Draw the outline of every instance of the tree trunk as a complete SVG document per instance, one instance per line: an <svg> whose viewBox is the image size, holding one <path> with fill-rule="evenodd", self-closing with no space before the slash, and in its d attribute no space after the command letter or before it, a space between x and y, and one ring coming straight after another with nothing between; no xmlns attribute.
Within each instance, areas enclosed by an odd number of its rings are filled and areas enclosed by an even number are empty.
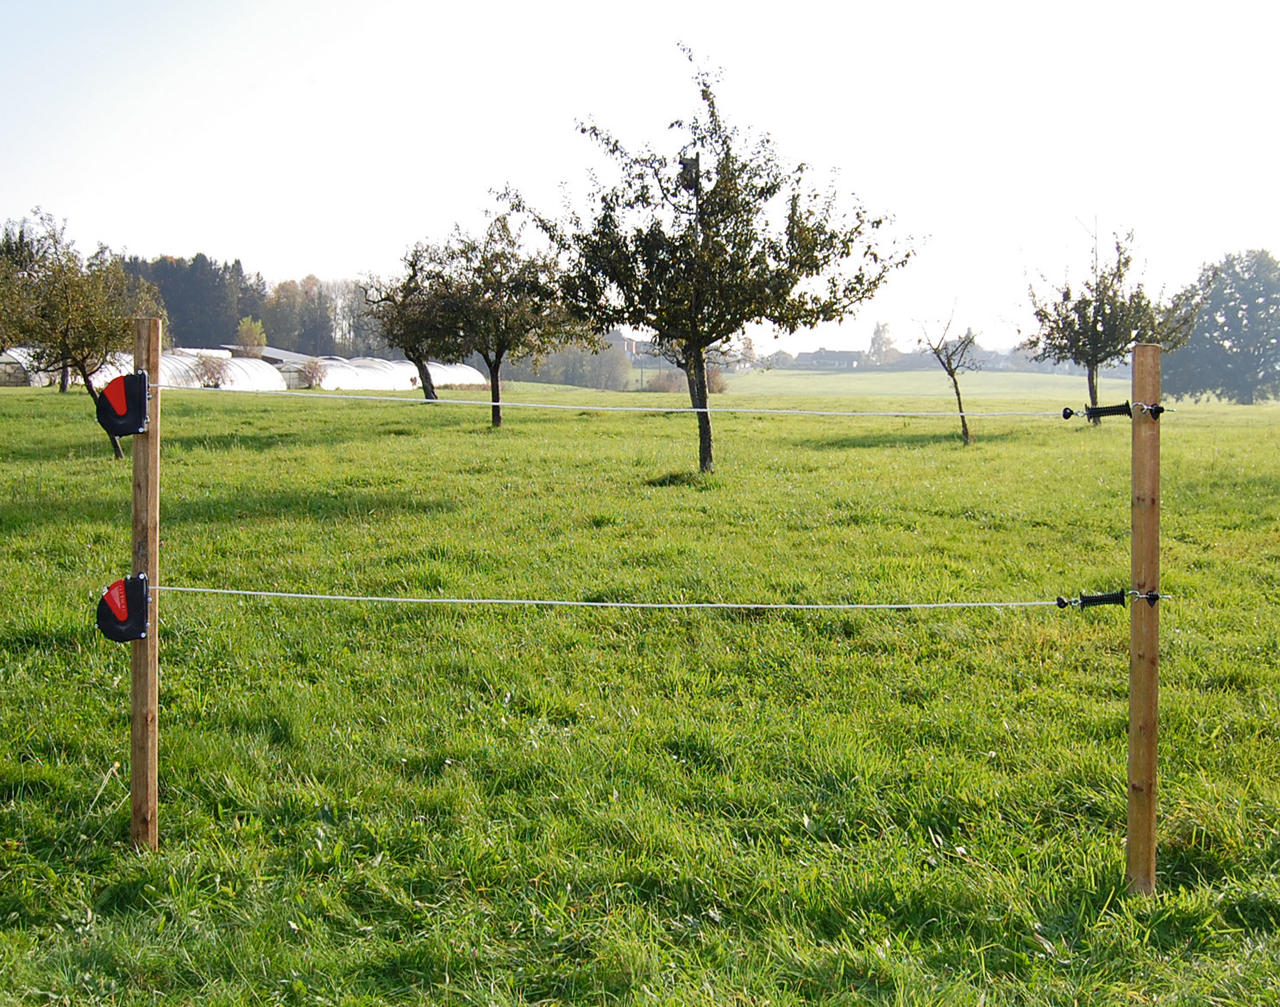
<svg viewBox="0 0 1280 1007"><path fill-rule="evenodd" d="M1098 406L1097 379L1097 368L1095 364L1090 364L1086 367L1089 396L1089 403L1095 410ZM1092 421L1096 425L1100 425L1100 419L1095 416Z"/></svg>
<svg viewBox="0 0 1280 1007"><path fill-rule="evenodd" d="M96 410L100 394L94 387L89 375L85 373L83 369L79 369L87 391L90 396ZM109 433L108 436L115 459L123 459L124 455L120 441L118 437Z"/></svg>
<svg viewBox="0 0 1280 1007"><path fill-rule="evenodd" d="M961 398L961 394L956 373L950 371L949 376L952 382L960 418L963 442L967 446L971 444L972 440Z"/></svg>
<svg viewBox="0 0 1280 1007"><path fill-rule="evenodd" d="M493 362L486 361L490 376L491 408L491 423L493 428L500 428L502 424L502 418L500 392L500 381L499 377L501 358L496 356Z"/></svg>
<svg viewBox="0 0 1280 1007"><path fill-rule="evenodd" d="M700 410L697 415L699 434L699 470L704 473L711 473L714 469L711 419L708 410L708 392L705 357L703 349L699 348L690 351L685 369L693 408Z"/></svg>
<svg viewBox="0 0 1280 1007"><path fill-rule="evenodd" d="M427 360L413 360L419 376L421 386L426 400L431 401L437 400L438 397L430 374Z"/></svg>
<svg viewBox="0 0 1280 1007"><path fill-rule="evenodd" d="M64 393L68 392L70 387L70 368L68 364L63 364L60 371L59 386L59 392Z"/></svg>

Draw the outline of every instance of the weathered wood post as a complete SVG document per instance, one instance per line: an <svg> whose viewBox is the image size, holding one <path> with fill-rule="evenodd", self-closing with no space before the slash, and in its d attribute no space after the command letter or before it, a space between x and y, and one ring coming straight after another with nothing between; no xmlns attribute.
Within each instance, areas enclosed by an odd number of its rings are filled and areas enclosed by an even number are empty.
<svg viewBox="0 0 1280 1007"><path fill-rule="evenodd" d="M1132 524L1131 589L1137 593L1131 606L1127 853L1126 882L1131 893L1152 894L1155 888L1156 852L1159 619L1159 604L1141 596L1151 592L1159 593L1160 437L1158 414L1137 404L1158 405L1161 393L1161 347L1155 344L1138 344L1133 351L1132 399L1135 405L1132 423Z"/></svg>
<svg viewBox="0 0 1280 1007"><path fill-rule="evenodd" d="M148 592L148 627L145 637L132 643L131 666L131 838L138 849L158 850L158 633L157 600L159 536L160 376L161 344L161 321L155 317L135 321L134 340L135 370L147 371L150 398L146 431L133 437L132 563L134 573L146 573Z"/></svg>

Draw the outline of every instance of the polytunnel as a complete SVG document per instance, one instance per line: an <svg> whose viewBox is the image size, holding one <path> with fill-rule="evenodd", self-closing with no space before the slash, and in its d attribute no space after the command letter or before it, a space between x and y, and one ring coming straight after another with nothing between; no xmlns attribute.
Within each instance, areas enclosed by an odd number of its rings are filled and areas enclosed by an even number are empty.
<svg viewBox="0 0 1280 1007"><path fill-rule="evenodd" d="M217 382L217 387L227 390L244 391L284 391L286 386L283 378L277 369L260 359L232 356L216 350L198 351L176 350L161 354L161 382L163 386L181 388L199 388ZM216 377L207 371L210 361L217 361L218 373Z"/></svg>

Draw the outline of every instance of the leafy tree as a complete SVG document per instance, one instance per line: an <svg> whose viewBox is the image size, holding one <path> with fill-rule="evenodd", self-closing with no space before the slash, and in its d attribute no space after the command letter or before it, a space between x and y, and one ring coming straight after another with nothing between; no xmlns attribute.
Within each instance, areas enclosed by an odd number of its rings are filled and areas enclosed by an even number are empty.
<svg viewBox="0 0 1280 1007"><path fill-rule="evenodd" d="M980 365L976 358L977 348L977 334L970 328L958 339L947 339L952 321L948 320L941 333L933 338L925 331L920 341L923 347L929 350L947 375L952 384L960 418L963 442L966 446L973 443L961 397L958 373L964 370L980 370Z"/></svg>
<svg viewBox="0 0 1280 1007"><path fill-rule="evenodd" d="M202 388L219 388L226 379L229 367L228 362L225 358L208 354L197 354L192 365L193 370Z"/></svg>
<svg viewBox="0 0 1280 1007"><path fill-rule="evenodd" d="M1185 301L1176 298L1165 306L1151 300L1140 283L1131 286L1127 280L1132 264L1132 234L1115 238L1115 263L1103 266L1100 261L1095 238L1091 277L1076 291L1068 281L1044 299L1031 287L1030 294L1039 331L1019 345L1036 361L1073 362L1086 370L1090 406L1097 406L1097 376L1102 367L1126 357L1135 342L1158 342L1168 350L1185 342L1193 316Z"/></svg>
<svg viewBox="0 0 1280 1007"><path fill-rule="evenodd" d="M291 351L300 351L301 345L305 294L297 281L289 280L277 284L265 301L261 318L268 341L272 346Z"/></svg>
<svg viewBox="0 0 1280 1007"><path fill-rule="evenodd" d="M707 354L713 348L722 347L750 323L769 322L784 333L843 318L877 290L891 269L906 262L906 256L880 250L874 239L883 222L855 206L850 216L838 213L833 195L807 190L804 165L787 171L779 164L767 135L750 141L722 119L708 73L694 74L702 105L694 119L671 124L682 138L675 156L644 149L636 154L596 125L581 127L620 166L621 178L613 187L596 186L588 220L573 215L563 222L536 218L569 260L564 292L575 313L600 334L620 325L650 331L658 351L685 372L691 404L698 412L700 469L713 470L712 428L708 405Z"/></svg>
<svg viewBox="0 0 1280 1007"><path fill-rule="evenodd" d="M419 242L402 257L405 273L390 282L371 277L363 286L366 311L373 319L387 345L400 350L416 366L424 396L428 401L436 399L437 395L428 366L430 360L446 363L461 362L469 352L459 326L458 307L453 302L446 280L447 256L445 249Z"/></svg>
<svg viewBox="0 0 1280 1007"><path fill-rule="evenodd" d="M630 387L632 379L632 366L625 353L616 346L606 346L596 353L586 357L587 364L585 385L592 388L613 391L623 391Z"/></svg>
<svg viewBox="0 0 1280 1007"><path fill-rule="evenodd" d="M335 350L334 302L320 280L312 274L299 281L285 281L277 285L264 303L261 317L269 343L287 350L318 355L331 355Z"/></svg>
<svg viewBox="0 0 1280 1007"><path fill-rule="evenodd" d="M247 317L260 319L267 295L265 282L260 273L249 274L245 271L240 259L236 259L232 264L222 266L224 281L234 293L237 316L241 318Z"/></svg>
<svg viewBox="0 0 1280 1007"><path fill-rule="evenodd" d="M156 289L126 271L122 259L103 245L85 261L65 235L65 227L46 212L37 211L36 222L7 223L2 246L6 265L0 273L0 303L5 305L0 323L9 341L29 347L36 370L62 374L60 389L67 392L70 372L78 374L95 405L100 392L94 387L94 375L116 355L128 352L132 345L131 317L164 314ZM117 438L110 440L116 457L124 457Z"/></svg>
<svg viewBox="0 0 1280 1007"><path fill-rule="evenodd" d="M1219 264L1203 268L1198 283L1185 290L1181 296L1196 303L1196 319L1187 345L1170 356L1164 368L1163 386L1173 397L1216 395L1244 405L1280 395L1280 264L1269 252L1257 250L1228 256Z"/></svg>
<svg viewBox="0 0 1280 1007"><path fill-rule="evenodd" d="M370 313L365 298L365 288L353 280L340 280L324 283L324 289L333 307L335 344L343 356L354 357L370 355L384 344L377 321Z"/></svg>
<svg viewBox="0 0 1280 1007"><path fill-rule="evenodd" d="M570 344L595 345L588 331L566 310L559 291L560 276L555 256L522 251L519 231L512 230L510 213L495 216L480 239L458 232L443 246L418 245L405 257L406 275L391 285L371 285L369 299L383 326L387 339L417 363L427 397L434 397L426 367L428 356L444 361L461 360L474 353L481 359L490 377L492 426L502 424L500 378L502 364L509 360L539 361L556 349Z"/></svg>
<svg viewBox="0 0 1280 1007"><path fill-rule="evenodd" d="M893 363L901 357L901 353L895 346L893 338L889 333L889 325L884 322L877 322L871 338L867 355L867 362L872 366L879 367L888 365Z"/></svg>
<svg viewBox="0 0 1280 1007"><path fill-rule="evenodd" d="M309 359L303 363L299 369L299 377L306 388L315 388L320 386L327 373L328 367L324 361L317 359Z"/></svg>
<svg viewBox="0 0 1280 1007"><path fill-rule="evenodd" d="M8 221L0 235L0 323L0 352L17 342L21 337L21 323L30 309L30 296L34 290L27 281L38 267L45 253L45 237L33 229L32 223L25 219L19 222Z"/></svg>
<svg viewBox="0 0 1280 1007"><path fill-rule="evenodd" d="M304 352L319 356L334 355L335 348L334 304L323 283L314 275L308 275L301 283L302 300L299 321L300 326L299 343L300 349Z"/></svg>
<svg viewBox="0 0 1280 1007"><path fill-rule="evenodd" d="M500 372L503 362L510 359L539 360L556 349L571 344L598 346L588 330L568 309L560 291L561 274L555 255L522 251L520 233L512 228L509 213L495 215L481 239L458 234L444 250L445 270L440 279L445 300L457 314L457 328L467 349L479 356L488 371L492 401L491 420L494 427L502 426Z"/></svg>
<svg viewBox="0 0 1280 1007"><path fill-rule="evenodd" d="M622 391L630 387L633 379L633 367L625 352L616 346L607 345L593 353L580 348L569 348L550 353L540 362L521 360L508 365L507 373L515 380L573 385L603 390Z"/></svg>
<svg viewBox="0 0 1280 1007"><path fill-rule="evenodd" d="M243 317L237 326L235 343L239 350L246 356L260 358L267 341L263 324L255 318Z"/></svg>

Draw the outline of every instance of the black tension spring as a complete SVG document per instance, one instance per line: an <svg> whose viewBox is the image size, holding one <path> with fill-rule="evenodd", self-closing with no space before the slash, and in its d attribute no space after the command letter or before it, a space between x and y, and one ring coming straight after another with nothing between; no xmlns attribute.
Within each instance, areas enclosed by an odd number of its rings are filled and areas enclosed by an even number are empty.
<svg viewBox="0 0 1280 1007"><path fill-rule="evenodd" d="M1114 604L1124 607L1129 592L1119 591L1091 595L1081 594L1078 605L1083 608Z"/></svg>
<svg viewBox="0 0 1280 1007"><path fill-rule="evenodd" d="M1082 594L1078 599L1071 599L1061 596L1057 597L1056 602L1058 608L1065 608L1074 606L1084 608L1112 604L1124 606L1129 593L1125 591L1116 591L1092 595Z"/></svg>
<svg viewBox="0 0 1280 1007"><path fill-rule="evenodd" d="M1124 416L1132 419L1132 410L1129 402L1125 401L1122 405L1103 406L1099 407L1085 406L1085 417L1091 422L1104 417L1115 416Z"/></svg>
<svg viewBox="0 0 1280 1007"><path fill-rule="evenodd" d="M1121 416L1132 417L1131 404L1127 401L1120 405L1104 406L1097 407L1087 406L1082 410L1074 410L1069 407L1063 408L1062 415L1065 420L1078 415L1084 415L1090 422L1108 416Z"/></svg>

